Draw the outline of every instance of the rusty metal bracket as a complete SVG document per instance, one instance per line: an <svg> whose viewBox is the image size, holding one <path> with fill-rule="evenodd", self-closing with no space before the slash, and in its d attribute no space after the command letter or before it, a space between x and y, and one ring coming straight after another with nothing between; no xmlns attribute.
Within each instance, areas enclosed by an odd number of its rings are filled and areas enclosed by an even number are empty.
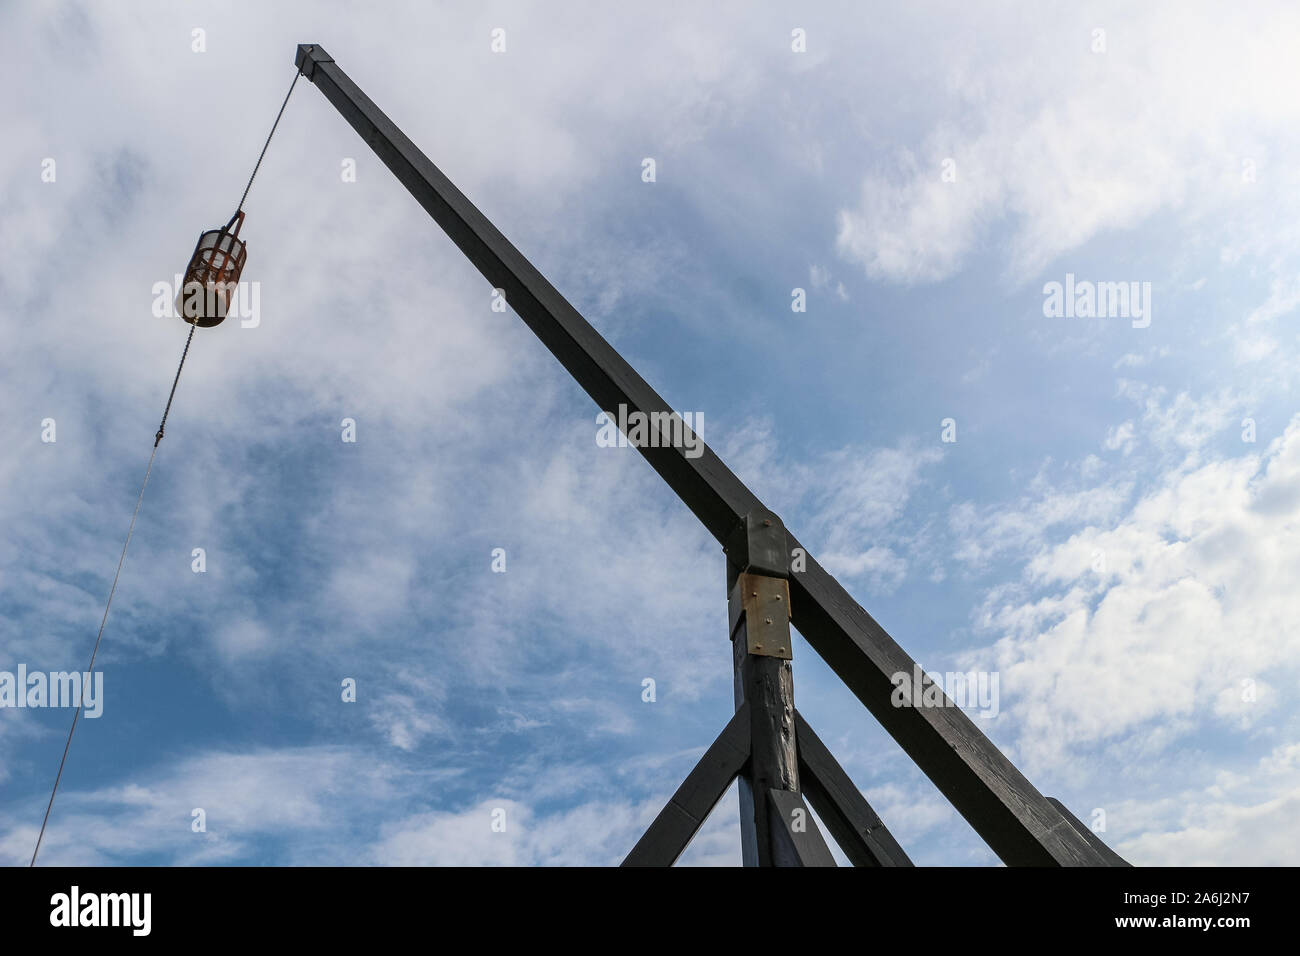
<svg viewBox="0 0 1300 956"><path fill-rule="evenodd" d="M733 641L740 624L744 622L748 654L792 660L789 583L786 579L750 573L742 571L729 596L729 633Z"/></svg>

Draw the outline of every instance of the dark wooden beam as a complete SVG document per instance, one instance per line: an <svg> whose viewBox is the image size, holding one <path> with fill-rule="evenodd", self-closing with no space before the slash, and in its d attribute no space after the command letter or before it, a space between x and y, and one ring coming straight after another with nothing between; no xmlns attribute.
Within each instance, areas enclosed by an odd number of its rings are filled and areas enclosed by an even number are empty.
<svg viewBox="0 0 1300 956"><path fill-rule="evenodd" d="M795 738L791 632L785 562L788 551L785 530L778 516L759 508L747 515L725 545L729 630L732 643L735 705L748 710L750 717L750 760L739 781L742 857L745 866L803 866L799 852L803 845L783 834L782 808L772 804L772 793L799 793L799 768Z"/></svg>
<svg viewBox="0 0 1300 956"><path fill-rule="evenodd" d="M913 675L916 663L889 635L808 553L805 571L790 574L792 623L926 775L1007 865L1052 866L1102 866L1110 862L1090 844L945 694L939 706L893 706L893 674ZM791 536L791 548L803 547Z"/></svg>
<svg viewBox="0 0 1300 956"><path fill-rule="evenodd" d="M297 64L493 287L505 290L506 301L601 409L616 416L619 405L644 413L672 411L666 402L578 312L531 263L345 74L318 44L298 47ZM698 458L687 458L682 447L640 447L641 453L719 541L758 501L706 445L703 450Z"/></svg>
<svg viewBox="0 0 1300 956"><path fill-rule="evenodd" d="M911 861L866 799L798 711L794 715L801 774L800 778L803 791L836 842L855 866L913 866Z"/></svg>
<svg viewBox="0 0 1300 956"><path fill-rule="evenodd" d="M815 819L798 791L771 789L768 794L767 805L771 814L770 826L775 844L775 852L783 861L782 865L812 867L833 867L837 865L830 850L816 825Z"/></svg>
<svg viewBox="0 0 1300 956"><path fill-rule="evenodd" d="M741 708L734 715L666 805L624 860L621 866L672 866L686 848L715 805L744 766L749 756L749 708Z"/></svg>
<svg viewBox="0 0 1300 956"><path fill-rule="evenodd" d="M1049 797L1047 799L1088 842L1114 866L1128 866L1132 865L1107 845L1088 827L1080 820L1057 798Z"/></svg>
<svg viewBox="0 0 1300 956"><path fill-rule="evenodd" d="M733 637L734 689L737 712L747 712L750 741L750 761L739 781L739 788L743 862L745 866L800 865L797 859L783 856L771 826L770 790L797 791L799 787L798 764L795 743L793 713L793 680L790 661L775 657L754 655L747 652L745 630L748 623L742 619Z"/></svg>
<svg viewBox="0 0 1300 956"><path fill-rule="evenodd" d="M912 673L913 661L828 573L808 555L806 571L790 573L795 626L995 852L1008 864L1049 865L1101 865L1108 862L956 707L895 708L890 705L891 674ZM506 238L348 77L318 44L302 44L296 51L296 63L494 288L504 288L508 303L603 411L615 413L621 404L631 411L670 413L670 407ZM762 504L706 445L697 457L688 457L685 445L637 449L716 539L724 544L745 516Z"/></svg>

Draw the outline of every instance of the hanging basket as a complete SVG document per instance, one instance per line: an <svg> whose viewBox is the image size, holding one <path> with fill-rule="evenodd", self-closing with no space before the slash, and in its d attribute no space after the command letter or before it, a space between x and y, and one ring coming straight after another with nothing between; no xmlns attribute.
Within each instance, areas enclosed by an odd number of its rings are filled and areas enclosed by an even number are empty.
<svg viewBox="0 0 1300 956"><path fill-rule="evenodd" d="M224 320L246 261L246 244L237 237L246 215L239 210L223 228L201 233L175 300L177 314L187 322L205 328L216 326Z"/></svg>

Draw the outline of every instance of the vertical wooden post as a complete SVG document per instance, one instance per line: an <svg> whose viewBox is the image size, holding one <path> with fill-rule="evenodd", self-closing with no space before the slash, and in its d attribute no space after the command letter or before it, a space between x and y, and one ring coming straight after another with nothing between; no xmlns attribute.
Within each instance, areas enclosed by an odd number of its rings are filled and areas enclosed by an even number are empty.
<svg viewBox="0 0 1300 956"><path fill-rule="evenodd" d="M788 841L775 838L773 814L780 814L769 797L769 790L799 792L799 771L795 729L788 581L784 526L771 512L752 512L727 545L728 602L733 648L735 706L738 710L748 704L750 719L750 760L746 772L739 776L743 861L746 866L798 866L801 861L791 857Z"/></svg>
<svg viewBox="0 0 1300 956"><path fill-rule="evenodd" d="M794 730L793 678L790 661L748 653L744 622L733 636L734 684L735 704L738 711L748 702L750 717L751 754L748 772L739 776L743 863L748 866L798 865L793 861L774 860L770 818L772 812L767 795L769 789L799 791L798 764Z"/></svg>

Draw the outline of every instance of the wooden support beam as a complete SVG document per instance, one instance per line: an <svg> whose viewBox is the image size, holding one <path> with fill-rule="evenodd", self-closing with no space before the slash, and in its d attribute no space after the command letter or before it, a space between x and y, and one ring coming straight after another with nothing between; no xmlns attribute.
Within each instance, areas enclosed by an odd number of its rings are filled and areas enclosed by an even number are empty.
<svg viewBox="0 0 1300 956"><path fill-rule="evenodd" d="M1105 865L1111 862L1026 780L1004 755L956 706L895 708L891 704L892 674L913 672L914 661L790 535L784 566L795 549L801 549L800 570L791 566L790 587L797 629L1005 863L1013 865ZM620 406L647 415L671 413L671 408L477 208L364 93L317 43L298 46L294 61L493 287L504 289L507 302L602 410L616 415ZM692 441L676 445L638 446L638 450L712 535L724 546L747 516L764 506L706 445Z"/></svg>
<svg viewBox="0 0 1300 956"><path fill-rule="evenodd" d="M773 789L768 792L768 807L771 815L770 826L776 854L783 862L778 865L813 867L833 867L837 865L829 848L816 825L816 821L799 793L795 791Z"/></svg>
<svg viewBox="0 0 1300 956"><path fill-rule="evenodd" d="M797 791L799 787L798 764L794 732L793 681L790 661L781 658L748 654L745 634L746 622L742 619L733 638L734 688L737 711L745 710L748 715L750 742L750 761L746 772L740 776L739 785L743 863L748 866L798 865L795 860L782 858L775 846L770 823L769 790Z"/></svg>
<svg viewBox="0 0 1300 956"><path fill-rule="evenodd" d="M743 861L746 866L802 866L791 840L781 837L778 808L770 799L773 792L799 792L799 770L795 735L789 592L781 565L787 552L784 526L773 513L757 509L748 515L727 544L728 615L732 641L735 703L737 710L747 707L750 717L750 760L739 782Z"/></svg>
<svg viewBox="0 0 1300 956"><path fill-rule="evenodd" d="M795 710L795 725L803 791L838 845L855 866L913 866L911 861L865 798L799 712Z"/></svg>
<svg viewBox="0 0 1300 956"><path fill-rule="evenodd" d="M1090 844L1114 866L1128 866L1132 865L1102 841L1099 836L1075 816L1060 800L1052 797L1046 798Z"/></svg>
<svg viewBox="0 0 1300 956"><path fill-rule="evenodd" d="M670 866L674 864L749 758L749 709L743 706L734 715L666 805L624 860L621 866Z"/></svg>

